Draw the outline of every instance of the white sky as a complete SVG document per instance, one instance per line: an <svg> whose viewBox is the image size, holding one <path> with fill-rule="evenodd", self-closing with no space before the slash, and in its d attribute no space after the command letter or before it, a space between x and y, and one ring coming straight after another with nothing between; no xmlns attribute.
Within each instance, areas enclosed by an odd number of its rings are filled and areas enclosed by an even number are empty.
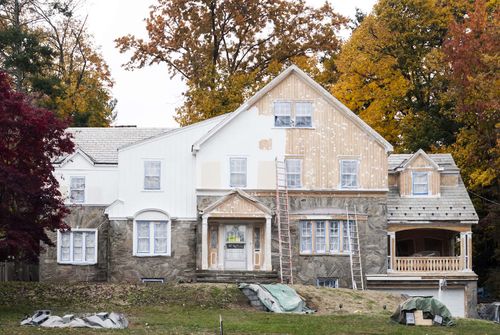
<svg viewBox="0 0 500 335"><path fill-rule="evenodd" d="M176 107L182 105L183 98L182 93L185 87L182 81L176 77L171 79L164 65L152 66L132 71L123 70L122 66L128 59L128 55L120 54L115 47L114 39L127 34L132 34L138 36L146 36L144 18L148 16L149 6L155 2L154 0L87 0L87 4L82 9L83 14L88 13L88 24L89 32L93 34L96 45L100 46L104 58L110 67L111 73L115 83L113 90L113 96L118 100L116 125L135 125L143 127L171 127L178 126L173 118ZM356 7L366 12L370 12L376 0L329 0L338 12L346 16L353 17ZM325 0L305 0L310 4L316 6L323 4Z"/></svg>

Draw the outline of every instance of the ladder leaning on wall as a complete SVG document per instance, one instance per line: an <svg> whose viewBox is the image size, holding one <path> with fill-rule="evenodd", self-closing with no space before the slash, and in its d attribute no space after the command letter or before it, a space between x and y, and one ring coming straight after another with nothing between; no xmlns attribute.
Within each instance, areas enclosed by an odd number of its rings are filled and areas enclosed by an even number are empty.
<svg viewBox="0 0 500 335"><path fill-rule="evenodd" d="M363 272L362 269L361 256L359 240L359 235L357 217L356 206L354 206L354 220L349 220L349 214L348 205L346 205L347 229L349 248L350 262L351 268L352 288L355 290L364 290ZM350 222L353 222L352 226Z"/></svg>
<svg viewBox="0 0 500 335"><path fill-rule="evenodd" d="M281 283L293 284L292 256L292 252L290 232L289 211L289 204L285 162L276 159L276 219L278 228L279 250L279 255L280 275Z"/></svg>

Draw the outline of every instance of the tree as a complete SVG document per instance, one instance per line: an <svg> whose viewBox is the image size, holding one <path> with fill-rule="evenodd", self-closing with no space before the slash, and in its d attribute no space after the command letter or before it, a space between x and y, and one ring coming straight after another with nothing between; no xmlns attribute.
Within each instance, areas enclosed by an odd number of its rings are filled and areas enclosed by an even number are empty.
<svg viewBox="0 0 500 335"><path fill-rule="evenodd" d="M147 40L130 35L118 38L116 42L122 53L132 51L132 56L127 65L129 69L140 68L151 64L162 63L167 65L170 75L180 75L187 83L186 102L177 112L176 120L182 125L188 124L234 110L250 95L265 84L270 77L295 58L314 58L319 70L320 66L336 55L340 45L336 33L347 20L335 13L328 3L317 9L307 6L303 0L249 0L244 2L233 0L222 1L212 0L159 0L152 8L149 16L146 20Z"/></svg>
<svg viewBox="0 0 500 335"><path fill-rule="evenodd" d="M342 49L337 61L337 65L340 75L338 82L334 85L333 92L337 97L372 126L394 145L397 151L415 151L421 148L428 150L432 147L440 147L453 142L457 125L448 113L451 103L447 98L448 79L445 74L446 69L441 48L453 13L459 10L459 3L451 4L437 0L381 0L375 6L373 12L365 18Z"/></svg>
<svg viewBox="0 0 500 335"><path fill-rule="evenodd" d="M62 119L71 118L73 126L108 126L115 117L113 110L116 103L111 94L113 82L107 65L92 43L91 37L86 30L86 19L81 19L75 14L82 0L4 0L0 5L0 18L4 24L0 28L0 50L0 63L4 69L14 77L17 91L28 92L34 96L38 105L51 109Z"/></svg>
<svg viewBox="0 0 500 335"><path fill-rule="evenodd" d="M52 160L57 157L72 152L74 146L70 137L65 131L67 123L57 118L51 111L33 106L26 94L14 92L5 73L0 72L0 139L0 207L0 259L5 259L8 255L20 258L33 259L39 255L40 240L49 245L54 245L47 236L45 230L63 229L68 227L61 221L68 211L64 205L62 197L58 189L58 183L53 174Z"/></svg>
<svg viewBox="0 0 500 335"><path fill-rule="evenodd" d="M450 94L455 104L452 115L464 126L457 132L456 141L449 147L462 171L466 185L473 192L472 196L481 219L475 231L474 257L475 270L480 278L480 285L487 284L500 297L500 228L498 224L500 217L500 105L498 99L500 53L499 15L496 7L488 7L484 0L477 0L465 16L458 21L452 23L444 48L446 59L449 64Z"/></svg>

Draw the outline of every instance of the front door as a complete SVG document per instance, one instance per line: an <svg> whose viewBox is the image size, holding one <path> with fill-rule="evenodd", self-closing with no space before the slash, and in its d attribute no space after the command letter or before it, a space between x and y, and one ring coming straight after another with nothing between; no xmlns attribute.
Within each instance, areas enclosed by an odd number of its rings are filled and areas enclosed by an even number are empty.
<svg viewBox="0 0 500 335"><path fill-rule="evenodd" d="M225 225L224 263L224 270L246 270L247 263L246 246L246 238L245 240L246 226L244 225Z"/></svg>

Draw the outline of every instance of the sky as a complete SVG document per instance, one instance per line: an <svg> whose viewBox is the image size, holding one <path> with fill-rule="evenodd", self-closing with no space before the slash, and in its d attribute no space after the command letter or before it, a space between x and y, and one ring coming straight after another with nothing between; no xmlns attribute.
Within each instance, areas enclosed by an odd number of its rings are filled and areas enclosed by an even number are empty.
<svg viewBox="0 0 500 335"><path fill-rule="evenodd" d="M112 90L113 95L118 101L116 108L117 117L113 125L135 125L139 127L175 127L179 125L174 121L175 108L182 105L183 99L182 93L185 88L183 81L178 77L171 78L165 65L155 65L132 71L125 70L122 65L128 61L130 55L119 53L115 46L114 39L129 34L137 36L146 37L146 32L144 19L149 15L149 6L155 2L154 0L87 0L86 4L81 8L81 15L88 15L87 22L89 31L94 37L95 44L99 47L104 58L110 68L115 84ZM370 12L376 0L328 0L339 13L345 16L354 17L355 8L359 8L365 12ZM309 5L318 6L324 3L324 0L305 0Z"/></svg>

